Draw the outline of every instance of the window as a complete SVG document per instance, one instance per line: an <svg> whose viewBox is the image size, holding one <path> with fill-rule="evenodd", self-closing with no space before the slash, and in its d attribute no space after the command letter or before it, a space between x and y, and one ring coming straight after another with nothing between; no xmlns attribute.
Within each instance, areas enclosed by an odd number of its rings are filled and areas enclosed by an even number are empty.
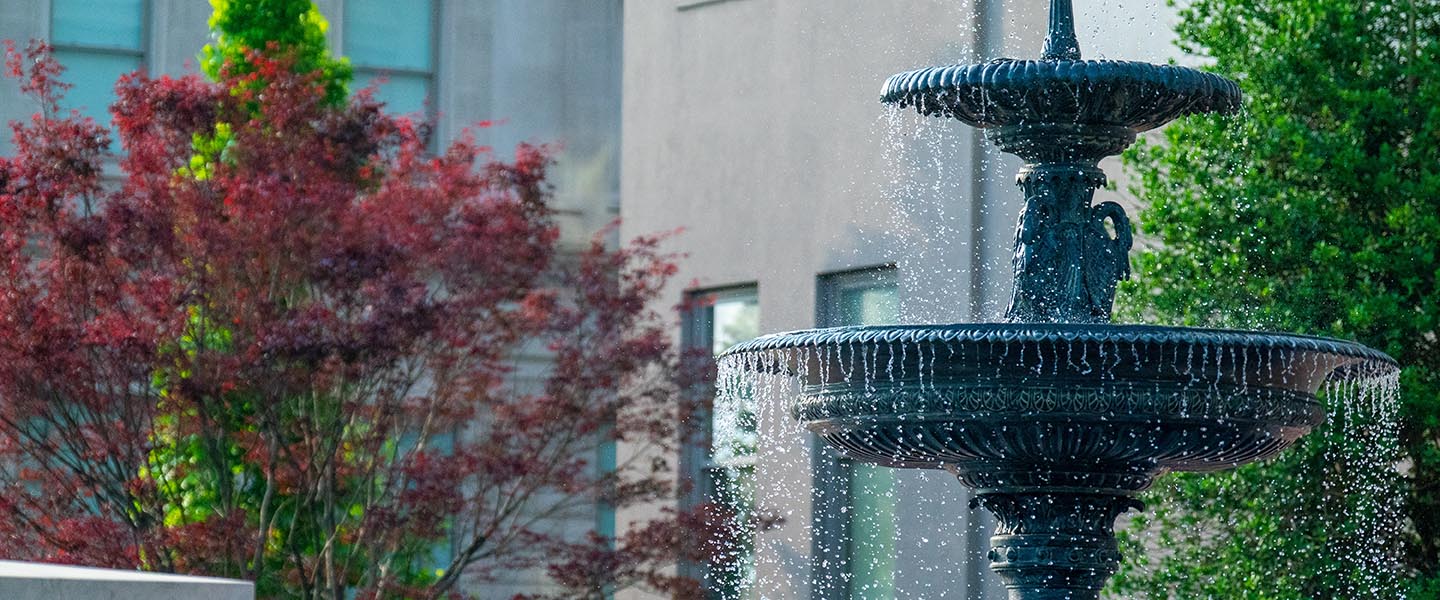
<svg viewBox="0 0 1440 600"><path fill-rule="evenodd" d="M758 435L755 408L748 393L733 393L730 401L718 401L703 424L700 438L709 441L703 447L689 448L682 458L682 468L700 492L688 502L713 502L728 508L733 515L734 535L715 564L687 567L686 575L702 578L714 598L733 600L754 597L754 560L753 531L755 459ZM759 335L758 289L754 285L691 293L684 333L684 346L693 349L704 349L715 355L737 344Z"/></svg>
<svg viewBox="0 0 1440 600"><path fill-rule="evenodd" d="M66 93L65 105L103 124L110 124L108 109L115 99L114 86L119 76L139 69L143 63L146 32L146 0L52 0L50 16L50 39L55 48L54 56L68 69L64 78L75 86Z"/></svg>
<svg viewBox="0 0 1440 600"><path fill-rule="evenodd" d="M426 102L434 96L436 0L347 0L343 10L343 54L349 58L354 68L354 89L360 89L381 78L386 79L376 92L377 99L386 103L391 112L403 114L426 113Z"/></svg>
<svg viewBox="0 0 1440 600"><path fill-rule="evenodd" d="M813 450L813 520L812 559L813 597L824 600L839 599L894 600L895 596L895 501L892 469L855 463L843 458L816 437ZM888 324L897 322L899 317L899 297L895 271L892 266L824 275L819 278L817 289L817 324L823 327Z"/></svg>

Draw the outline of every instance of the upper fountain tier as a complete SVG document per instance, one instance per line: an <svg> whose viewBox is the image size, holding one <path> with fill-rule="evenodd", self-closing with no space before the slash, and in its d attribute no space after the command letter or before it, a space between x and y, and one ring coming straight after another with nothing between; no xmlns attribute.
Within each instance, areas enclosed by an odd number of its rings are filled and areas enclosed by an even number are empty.
<svg viewBox="0 0 1440 600"><path fill-rule="evenodd" d="M926 116L949 116L979 129L1032 124L1071 124L1122 127L1134 133L1152 129L1188 114L1237 111L1242 97L1238 85L1224 77L1183 67L1128 61L1092 60L1021 60L1004 58L981 64L932 67L893 75L885 83L881 101L905 107L912 106Z"/></svg>
<svg viewBox="0 0 1440 600"><path fill-rule="evenodd" d="M1057 0L1051 4L1049 34L1040 60L998 59L982 64L931 67L897 74L885 81L881 99L884 103L916 108L923 115L952 117L977 128L995 128L1019 125L1085 125L1125 129L1131 134L1152 129L1185 115L1201 113L1230 113L1239 109L1242 97L1238 85L1223 77L1183 67L1127 61L1082 60L1076 38L1070 0Z"/></svg>

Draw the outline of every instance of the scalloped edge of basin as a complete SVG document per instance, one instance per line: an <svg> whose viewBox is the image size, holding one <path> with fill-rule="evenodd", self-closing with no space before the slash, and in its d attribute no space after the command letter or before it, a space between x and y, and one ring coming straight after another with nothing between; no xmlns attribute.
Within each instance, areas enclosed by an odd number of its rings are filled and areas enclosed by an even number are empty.
<svg viewBox="0 0 1440 600"><path fill-rule="evenodd" d="M809 330L763 336L736 346L722 356L743 370L783 372L798 378L802 386L791 413L837 449L857 460L894 467L949 469L971 486L984 489L1047 486L1134 490L1146 488L1155 475L1169 470L1215 471L1275 455L1323 421L1324 412L1315 395L1324 384L1386 376L1399 369L1393 358L1362 345L1330 338L1278 333L1136 325L1040 324L959 324L932 326L872 326Z"/></svg>
<svg viewBox="0 0 1440 600"><path fill-rule="evenodd" d="M951 117L981 129L1033 123L1067 123L1122 127L1138 133L1190 114L1235 112L1240 108L1242 95L1238 85L1225 77L1185 67L1130 61L1096 60L1034 60L998 59L987 63L930 67L892 75L882 87L881 102L907 107L914 106L922 115Z"/></svg>

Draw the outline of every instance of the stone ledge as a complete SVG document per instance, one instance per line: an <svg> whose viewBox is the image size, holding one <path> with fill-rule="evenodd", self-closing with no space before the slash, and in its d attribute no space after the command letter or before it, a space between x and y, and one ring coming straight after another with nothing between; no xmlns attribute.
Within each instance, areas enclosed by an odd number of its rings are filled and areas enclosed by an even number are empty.
<svg viewBox="0 0 1440 600"><path fill-rule="evenodd" d="M64 598L68 600L185 600L202 597L208 600L254 600L253 584L243 581L215 578L128 571L9 561L0 561L0 597L9 600L34 600Z"/></svg>

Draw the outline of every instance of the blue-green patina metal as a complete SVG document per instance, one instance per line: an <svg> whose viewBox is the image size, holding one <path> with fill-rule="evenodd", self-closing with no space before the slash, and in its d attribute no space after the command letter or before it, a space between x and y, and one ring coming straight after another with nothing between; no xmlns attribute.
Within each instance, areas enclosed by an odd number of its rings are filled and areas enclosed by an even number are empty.
<svg viewBox="0 0 1440 600"><path fill-rule="evenodd" d="M1189 114L1234 112L1242 104L1239 87L1223 77L1182 67L1081 59L1069 0L1053 0L1049 34L1041 60L1002 59L983 64L935 67L897 74L884 84L882 101L983 128L991 142L1027 161L1017 180L1026 198L1015 236L1013 293L1004 324L840 328L770 335L736 346L726 354L751 368L780 369L800 377L802 388L792 414L834 447L856 460L894 467L947 469L977 492L973 505L987 508L1000 520L988 557L1016 600L1096 599L1121 559L1112 530L1116 516L1141 506L1134 496L1166 471L1215 471L1276 455L1325 419L1316 394L1324 385L1390 375L1398 368L1387 355L1350 342L1299 335L1109 324L1115 286L1129 274L1130 224L1119 204L1093 204L1093 192L1107 182L1097 162L1133 144L1136 134Z"/></svg>

